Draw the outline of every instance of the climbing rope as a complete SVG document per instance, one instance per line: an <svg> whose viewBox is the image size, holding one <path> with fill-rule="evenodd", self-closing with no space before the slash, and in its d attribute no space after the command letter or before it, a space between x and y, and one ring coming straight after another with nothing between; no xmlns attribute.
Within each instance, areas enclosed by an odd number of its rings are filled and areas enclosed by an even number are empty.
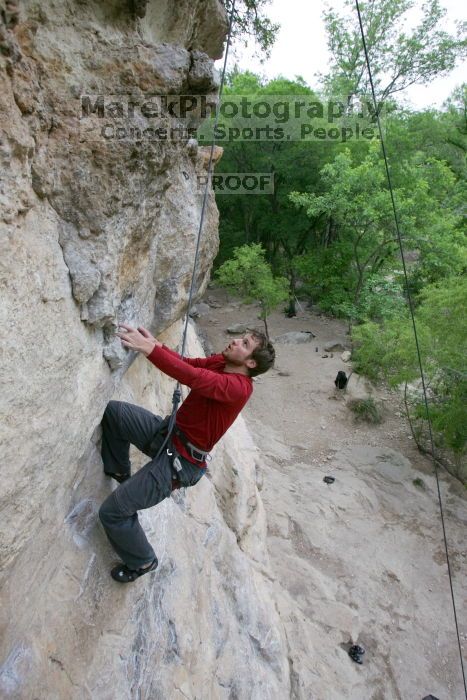
<svg viewBox="0 0 467 700"><path fill-rule="evenodd" d="M200 244L204 220L207 201L213 166L213 157L215 145L214 135L218 124L222 97L226 74L227 59L231 41L235 4L236 0L233 0L230 13L227 40L218 98L213 126L213 138L210 148L210 152L208 164L208 174L205 185L203 196L202 206L199 225L191 280L180 354L183 358L185 351L186 342L189 320L189 316L191 308L195 284L196 271L198 263ZM159 450L158 455L164 450L174 429L177 409L181 399L181 391L180 384L178 381L172 397L172 412L169 420L167 436Z"/></svg>
<svg viewBox="0 0 467 700"><path fill-rule="evenodd" d="M447 564L455 625L465 694L467 699L467 687L457 615L453 586L449 554L446 533L444 515L440 487L437 461L435 457L435 450L431 420L427 396L426 386L412 300L410 291L405 258L391 178L379 113L369 59L359 3L359 0L355 0L366 64L368 73L380 140L390 194L397 235L403 268L407 297L412 323L423 391L425 412L428 425L431 448L436 479L439 505Z"/></svg>

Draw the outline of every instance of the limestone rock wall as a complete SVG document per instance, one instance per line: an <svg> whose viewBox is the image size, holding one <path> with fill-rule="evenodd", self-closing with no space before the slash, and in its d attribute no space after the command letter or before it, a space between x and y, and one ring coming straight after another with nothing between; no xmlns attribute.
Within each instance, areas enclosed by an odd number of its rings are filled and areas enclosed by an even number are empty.
<svg viewBox="0 0 467 700"><path fill-rule="evenodd" d="M171 3L160 0L59 0L49 3L0 0L0 287L1 291L0 436L2 451L1 521L0 696L10 698L167 698L288 697L288 679L281 628L269 591L264 514L255 479L257 454L241 419L215 457L211 477L191 493L179 494L144 516L162 564L153 578L123 589L109 579L108 567L114 557L97 522L97 509L112 487L101 473L99 422L108 399L115 396L138 402L159 413L168 413L173 386L142 358L133 361L113 338L118 321L144 323L175 347L180 337L179 320L186 306L202 200L196 192L197 175L206 172L206 154L192 141L145 142L88 140L80 123L80 94L210 94L213 102L218 83L211 59L221 56L226 27L225 14L217 0ZM217 211L212 193L208 198L195 295L203 293L217 246Z"/></svg>
<svg viewBox="0 0 467 700"><path fill-rule="evenodd" d="M120 586L109 578L109 568L115 557L97 520L97 508L113 486L103 474L98 449L101 429L95 430L77 462L63 466L62 479L56 474L54 495L42 502L41 523L36 523L22 551L3 573L2 612L2 665L0 669L0 696L8 698L132 699L201 698L276 698L289 696L289 679L282 628L273 600L265 543L266 528L263 508L255 482L259 456L241 416L215 451L209 474L194 490L181 491L141 516L160 561L158 571L129 587ZM173 384L142 357L135 362L122 380L114 397L143 404L157 414L168 411ZM175 347L180 337L181 325L177 324L163 335L164 342ZM202 352L190 331L189 354ZM133 467L141 466L145 456L134 450ZM30 502L36 499L32 486L28 486Z"/></svg>
<svg viewBox="0 0 467 700"><path fill-rule="evenodd" d="M3 496L6 512L1 525L3 560L7 563L20 552L40 514L42 501L54 497L57 473L69 478L63 467L79 455L84 440L90 437L106 402L132 360L113 337L118 321L141 322L159 333L182 314L186 305L202 200L196 193L196 175L205 171L205 158L195 145L171 141L147 143L84 141L80 125L80 94L94 91L100 94L189 91L194 45L198 56L202 47L199 25L209 3L192 4L178 45L155 43L141 37L150 30L149 12L162 11L171 37L178 20L163 3L148 3L145 18L137 19L130 2L56 2L52 4L10 1L0 5L0 246L1 319L4 330L0 374L2 393L0 409L4 434L3 463ZM217 210L211 193L207 207L196 286L197 294L203 292L217 247ZM213 34L225 27L218 13L214 14ZM154 20L156 30L163 35L165 24ZM31 505L28 493L32 486L37 497ZM209 48L217 56L223 42ZM204 53L205 66L213 64ZM208 76L215 88L212 69Z"/></svg>

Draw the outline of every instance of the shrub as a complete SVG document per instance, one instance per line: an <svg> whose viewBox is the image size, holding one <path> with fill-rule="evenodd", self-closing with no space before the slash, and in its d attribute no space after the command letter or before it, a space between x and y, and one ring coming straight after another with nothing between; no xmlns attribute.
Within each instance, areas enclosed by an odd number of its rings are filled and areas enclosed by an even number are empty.
<svg viewBox="0 0 467 700"><path fill-rule="evenodd" d="M368 397L364 399L353 399L348 402L348 406L354 414L356 420L373 424L378 424L382 422L382 414L376 403L372 397Z"/></svg>

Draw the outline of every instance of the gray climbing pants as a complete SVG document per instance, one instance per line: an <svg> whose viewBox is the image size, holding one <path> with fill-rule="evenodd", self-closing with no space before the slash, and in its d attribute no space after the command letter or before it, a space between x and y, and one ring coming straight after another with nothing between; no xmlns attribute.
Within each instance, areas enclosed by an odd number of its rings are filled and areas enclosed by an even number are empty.
<svg viewBox="0 0 467 700"><path fill-rule="evenodd" d="M131 466L129 455L130 444L134 445L149 457L150 461L131 477L119 485L102 504L99 511L99 517L112 547L129 568L136 569L146 565L157 558L139 522L137 511L152 507L169 496L172 492L174 475L171 460L165 449L159 457L155 457L157 442L154 438L160 427L162 418L140 407L124 402L110 401L106 408L102 421L102 456L105 473L131 474ZM180 485L186 487L195 485L206 471L180 456L183 471L176 473Z"/></svg>

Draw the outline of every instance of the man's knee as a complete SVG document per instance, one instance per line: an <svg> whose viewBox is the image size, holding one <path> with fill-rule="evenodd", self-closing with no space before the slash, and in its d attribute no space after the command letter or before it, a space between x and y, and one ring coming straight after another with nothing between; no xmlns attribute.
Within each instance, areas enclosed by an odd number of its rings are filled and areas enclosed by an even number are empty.
<svg viewBox="0 0 467 700"><path fill-rule="evenodd" d="M116 437L119 435L122 429L122 423L121 408L122 402L113 400L110 400L105 409L101 422L102 427L104 432L112 435Z"/></svg>
<svg viewBox="0 0 467 700"><path fill-rule="evenodd" d="M106 417L117 418L119 410L119 406L121 402L114 400L110 400L112 401L109 401L105 409L104 413L104 417Z"/></svg>
<svg viewBox="0 0 467 700"><path fill-rule="evenodd" d="M98 514L99 518L101 522L104 526L108 526L113 524L122 518L126 517L122 511L116 498L113 492L101 505Z"/></svg>

